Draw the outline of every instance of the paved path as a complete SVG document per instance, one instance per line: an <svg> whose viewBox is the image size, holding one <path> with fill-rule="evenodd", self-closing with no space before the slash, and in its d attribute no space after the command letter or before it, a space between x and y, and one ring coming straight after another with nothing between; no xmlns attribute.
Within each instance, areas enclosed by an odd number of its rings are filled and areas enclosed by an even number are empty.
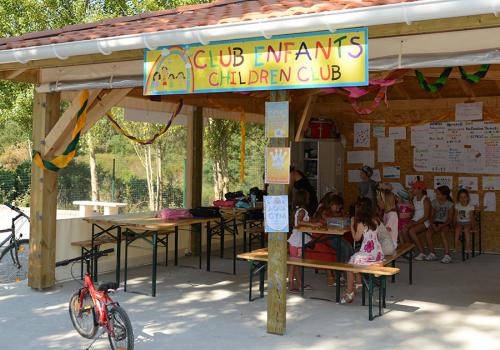
<svg viewBox="0 0 500 350"><path fill-rule="evenodd" d="M289 296L287 308L287 333L284 337L266 334L266 298L251 303L247 302L247 263L239 263L237 276L187 268L159 267L158 298L121 292L115 297L127 311L132 321L136 338L136 350L183 350L187 349L246 350L323 350L338 349L361 350L377 349L432 350L500 350L500 280L498 276L500 256L484 255L465 263L458 262L448 265L432 262L415 263L414 287L407 284L406 265L401 264L402 274L397 283L388 285L388 309L385 316L371 322L367 321L367 308L361 306L359 298L351 305L340 305L330 302L308 299L313 296L333 298L334 289L326 287L325 275L308 272L307 280L315 289L306 293L306 298ZM0 326L2 337L1 350L84 349L91 341L80 338L72 328L67 311L67 301L71 293L78 288L77 282L67 282L43 293L30 290L24 283L11 285L0 285ZM131 272L132 286L135 290L148 291L150 268L146 267ZM213 258L214 270L230 271L231 261ZM105 339L98 341L93 349L110 349Z"/></svg>

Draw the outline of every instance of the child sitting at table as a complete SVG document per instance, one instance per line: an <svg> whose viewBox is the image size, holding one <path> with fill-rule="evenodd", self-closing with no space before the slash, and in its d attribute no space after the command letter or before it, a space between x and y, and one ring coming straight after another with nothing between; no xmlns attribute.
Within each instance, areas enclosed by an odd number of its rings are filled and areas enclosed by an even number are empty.
<svg viewBox="0 0 500 350"><path fill-rule="evenodd" d="M296 190L293 196L294 220L294 227L291 235L288 240L289 246L290 257L302 258L302 250L303 244L307 244L312 238L307 234L304 234L304 239L303 237L303 233L297 229L297 227L306 225L312 227L321 225L318 223L309 222L310 218L307 209L309 202L309 193L304 190ZM288 271L288 288L290 292L298 292L301 288L301 269L297 266L289 266Z"/></svg>
<svg viewBox="0 0 500 350"><path fill-rule="evenodd" d="M385 258L380 244L377 237L377 229L382 224L375 212L374 207L369 198L360 198L357 202L355 208L355 217L351 219L351 231L355 241L363 239L360 251L356 253L350 258L349 263L359 265L370 265L379 263ZM347 272L347 287L346 292L341 299L341 303L353 303L355 290L362 287L361 275L351 272Z"/></svg>
<svg viewBox="0 0 500 350"><path fill-rule="evenodd" d="M465 241L465 249L467 254L470 254L471 250L471 246L470 241L471 232L474 228L474 221L473 217L474 207L470 202L470 197L469 192L465 189L459 189L457 196L457 202L455 205L455 210L456 214L455 219L455 251L457 251L460 243L460 236L463 230Z"/></svg>
<svg viewBox="0 0 500 350"><path fill-rule="evenodd" d="M325 226L329 218L341 218L345 216L343 209L344 202L341 196L333 192L328 192L322 199L314 216L314 219L319 221ZM339 253L335 251L335 245L331 237L315 237L323 240L327 238L327 248L331 253L335 252L335 258L336 258L336 254L339 254L340 259L333 259L333 253L331 256L333 261L337 260L343 262L347 262L347 261L353 253L352 245L344 239L341 240L341 248ZM327 286L335 286L335 272L331 270L327 270Z"/></svg>
<svg viewBox="0 0 500 350"><path fill-rule="evenodd" d="M413 216L413 211L414 209L410 202L410 194L405 190L397 191L396 202L398 218L398 233L403 233L406 226L410 223ZM409 242L409 237L407 237L403 234L399 234L400 243L404 243Z"/></svg>
<svg viewBox="0 0 500 350"><path fill-rule="evenodd" d="M377 190L377 201L378 207L383 213L383 222L393 241L394 248L397 248L398 240L399 225L399 221L397 212L396 207L396 200L395 196L392 191L392 189L388 187L380 186L379 190Z"/></svg>

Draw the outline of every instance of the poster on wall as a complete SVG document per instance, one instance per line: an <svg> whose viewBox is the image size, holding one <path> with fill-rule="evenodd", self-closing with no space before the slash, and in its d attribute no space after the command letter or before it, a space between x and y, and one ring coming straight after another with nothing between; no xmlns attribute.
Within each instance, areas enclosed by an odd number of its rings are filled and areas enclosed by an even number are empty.
<svg viewBox="0 0 500 350"><path fill-rule="evenodd" d="M357 183L363 181L361 180L360 171L356 169L357 170L348 170L348 182L351 183Z"/></svg>
<svg viewBox="0 0 500 350"><path fill-rule="evenodd" d="M485 193L484 194L484 211L489 212L496 212L496 196L495 192L487 192Z"/></svg>
<svg viewBox="0 0 500 350"><path fill-rule="evenodd" d="M385 137L385 125L381 124L375 124L373 127L373 136L377 138L381 137Z"/></svg>
<svg viewBox="0 0 500 350"><path fill-rule="evenodd" d="M390 127L389 129L389 133L388 137L392 138L394 140L405 140L406 138L406 127Z"/></svg>
<svg viewBox="0 0 500 350"><path fill-rule="evenodd" d="M476 102L474 103L459 103L455 105L455 121L461 121L482 120L483 118L483 102Z"/></svg>
<svg viewBox="0 0 500 350"><path fill-rule="evenodd" d="M367 165L373 168L375 164L375 155L374 151L351 151L347 152L347 162L350 164L354 164Z"/></svg>
<svg viewBox="0 0 500 350"><path fill-rule="evenodd" d="M478 178L476 177L459 177L458 180L458 188L461 189L465 189L469 191L478 191Z"/></svg>
<svg viewBox="0 0 500 350"><path fill-rule="evenodd" d="M282 102L265 102L265 136L268 138L288 138L289 134L289 104L287 100Z"/></svg>
<svg viewBox="0 0 500 350"><path fill-rule="evenodd" d="M377 154L377 160L378 162L382 162L393 163L395 160L395 156L394 141L392 138L388 137L379 137L377 140L378 151Z"/></svg>
<svg viewBox="0 0 500 350"><path fill-rule="evenodd" d="M420 181L424 181L424 176L422 175L406 175L405 184L406 188L411 188L412 184L415 182Z"/></svg>
<svg viewBox="0 0 500 350"><path fill-rule="evenodd" d="M354 123L354 147L365 148L369 148L370 146L370 123Z"/></svg>
<svg viewBox="0 0 500 350"><path fill-rule="evenodd" d="M400 177L400 167L398 166L384 166L383 169L383 178L386 179L399 179Z"/></svg>
<svg viewBox="0 0 500 350"><path fill-rule="evenodd" d="M479 194L477 193L469 193L470 199L470 204L477 208L480 206Z"/></svg>
<svg viewBox="0 0 500 350"><path fill-rule="evenodd" d="M218 41L205 45L198 43L185 45L165 46L152 50L144 49L144 66L143 95L150 95L202 93L311 88L322 88L340 86L368 86L368 36L367 27L355 29L338 29L333 33L329 31L280 35L273 36L269 40L262 37L222 41Z"/></svg>
<svg viewBox="0 0 500 350"><path fill-rule="evenodd" d="M447 186L451 191L453 188L453 176L434 176L434 189L436 189L441 186Z"/></svg>
<svg viewBox="0 0 500 350"><path fill-rule="evenodd" d="M289 232L289 220L288 195L281 195L279 196L264 196L264 218L265 232Z"/></svg>
<svg viewBox="0 0 500 350"><path fill-rule="evenodd" d="M483 176L482 179L482 186L483 190L500 190L500 176Z"/></svg>
<svg viewBox="0 0 500 350"><path fill-rule="evenodd" d="M270 184L289 184L290 164L290 147L266 147L265 168L265 183Z"/></svg>

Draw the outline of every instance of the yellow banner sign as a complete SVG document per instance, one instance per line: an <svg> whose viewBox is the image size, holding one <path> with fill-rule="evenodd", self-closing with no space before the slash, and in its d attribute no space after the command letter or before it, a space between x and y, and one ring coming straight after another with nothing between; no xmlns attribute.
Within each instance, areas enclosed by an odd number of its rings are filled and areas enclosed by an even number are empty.
<svg viewBox="0 0 500 350"><path fill-rule="evenodd" d="M269 40L262 38L218 42L207 45L195 44L191 45L163 47L153 50L146 49L144 55L144 95L151 95L263 90L310 88L321 88L345 86L362 86L368 84L368 35L366 27L361 29L340 30L333 32L321 32L276 36Z"/></svg>

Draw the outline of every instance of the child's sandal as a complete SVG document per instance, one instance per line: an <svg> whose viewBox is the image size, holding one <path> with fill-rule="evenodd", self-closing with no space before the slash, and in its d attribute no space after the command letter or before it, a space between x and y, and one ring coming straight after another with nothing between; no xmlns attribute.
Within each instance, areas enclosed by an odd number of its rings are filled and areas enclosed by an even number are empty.
<svg viewBox="0 0 500 350"><path fill-rule="evenodd" d="M341 298L340 303L343 304L349 304L353 302L354 298L354 292L348 293L346 292Z"/></svg>

